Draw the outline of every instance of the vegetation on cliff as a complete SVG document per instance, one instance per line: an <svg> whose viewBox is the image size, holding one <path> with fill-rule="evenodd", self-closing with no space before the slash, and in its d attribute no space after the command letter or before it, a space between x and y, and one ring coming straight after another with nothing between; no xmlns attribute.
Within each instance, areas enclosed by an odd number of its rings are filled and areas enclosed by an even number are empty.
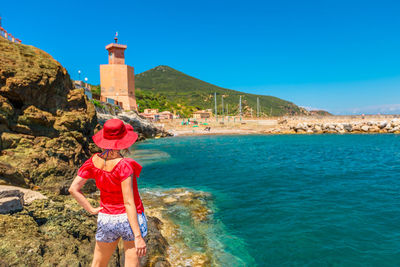
<svg viewBox="0 0 400 267"><path fill-rule="evenodd" d="M186 107L189 109L214 109L214 92L217 92L218 102L218 107L219 113L222 109L221 100L221 96L224 96L224 108L226 113L226 105L228 105L229 115L237 115L239 111L239 99L242 95L242 104L243 112L249 114L253 109L253 116L257 109L257 96L259 99L261 114L267 116L295 115L308 114L306 110L290 102L271 96L250 94L220 87L195 78L167 66L159 66L149 70L135 75L135 85L138 91L146 92L153 92L156 99L161 99L165 96L165 100L171 102L172 110L176 110L174 104ZM153 108L155 100L154 102L144 102L145 108Z"/></svg>
<svg viewBox="0 0 400 267"><path fill-rule="evenodd" d="M191 117L192 113L202 108L201 107L191 106L180 103L180 101L174 102L176 101L169 100L166 96L156 92L149 91L138 89L135 92L137 103L139 107L139 112L144 112L144 109L150 108L155 109L159 109L160 112L165 111L172 111L181 116L182 117Z"/></svg>

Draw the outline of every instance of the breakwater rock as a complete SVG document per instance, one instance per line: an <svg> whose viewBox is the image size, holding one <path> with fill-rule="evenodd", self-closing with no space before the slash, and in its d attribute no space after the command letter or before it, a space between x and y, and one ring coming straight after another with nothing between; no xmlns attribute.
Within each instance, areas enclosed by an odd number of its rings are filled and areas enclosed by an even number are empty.
<svg viewBox="0 0 400 267"><path fill-rule="evenodd" d="M288 134L292 133L305 134L317 134L330 133L334 134L357 133L391 133L400 134L400 119L392 119L390 120L373 121L369 121L343 122L331 122L327 123L319 122L302 122L288 125L282 124L277 128L271 129L265 132L270 133L283 133Z"/></svg>
<svg viewBox="0 0 400 267"><path fill-rule="evenodd" d="M104 124L105 121L109 119L116 118L123 120L124 122L132 125L134 129L139 135L139 140L143 140L147 138L154 138L171 136L174 135L170 133L161 128L156 126L151 122L146 119L141 117L137 112L133 111L127 112L120 112L115 115L97 112L97 117L100 124Z"/></svg>
<svg viewBox="0 0 400 267"><path fill-rule="evenodd" d="M290 128L297 133L400 133L400 120L394 119L390 121L383 121L379 122L373 121L358 122L352 123L326 123L322 124L304 123L300 123Z"/></svg>

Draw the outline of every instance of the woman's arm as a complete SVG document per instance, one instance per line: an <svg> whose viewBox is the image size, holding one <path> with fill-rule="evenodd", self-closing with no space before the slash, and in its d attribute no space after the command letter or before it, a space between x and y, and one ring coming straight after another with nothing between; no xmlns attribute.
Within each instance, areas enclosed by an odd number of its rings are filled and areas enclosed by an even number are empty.
<svg viewBox="0 0 400 267"><path fill-rule="evenodd" d="M137 253L140 258L146 254L146 244L141 234L141 233L137 217L136 205L134 200L133 185L133 180L132 175L127 178L121 182L121 186L123 195L124 203L129 222L135 237L135 245Z"/></svg>
<svg viewBox="0 0 400 267"><path fill-rule="evenodd" d="M86 182L88 180L81 177L77 176L76 177L72 183L68 191L77 201L84 209L93 215L97 215L102 208L103 207L93 208L89 202L85 197L81 191L81 189L84 185Z"/></svg>

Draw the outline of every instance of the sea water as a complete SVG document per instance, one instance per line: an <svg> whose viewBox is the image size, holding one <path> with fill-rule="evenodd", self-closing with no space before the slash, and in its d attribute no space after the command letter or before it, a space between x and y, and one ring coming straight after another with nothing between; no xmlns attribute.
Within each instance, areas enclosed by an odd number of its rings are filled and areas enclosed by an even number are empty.
<svg viewBox="0 0 400 267"><path fill-rule="evenodd" d="M213 197L213 211L211 229L207 230L208 245L213 246L221 266L400 266L400 136L394 135L249 135L245 136L219 136L177 137L146 141L135 145L134 157L144 166L139 185L143 188L167 188L182 187L210 192ZM186 238L198 239L192 234Z"/></svg>

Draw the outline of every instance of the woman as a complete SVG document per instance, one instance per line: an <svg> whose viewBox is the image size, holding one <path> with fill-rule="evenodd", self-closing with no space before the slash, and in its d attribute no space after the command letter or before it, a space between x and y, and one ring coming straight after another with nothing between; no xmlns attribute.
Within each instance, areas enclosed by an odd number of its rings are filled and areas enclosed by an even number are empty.
<svg viewBox="0 0 400 267"><path fill-rule="evenodd" d="M138 135L133 131L133 127L129 125L125 125L121 120L115 119L111 119L106 122L102 130L95 134L92 138L95 144L99 147L103 149L102 153L95 154L82 165L69 189L71 194L85 210L94 215L98 214L96 238L96 243L92 265L92 267L103 266L107 266L108 262L116 247L121 236L124 242L125 260L125 266L139 266L139 257L146 255L146 244L143 238L147 233L147 220L145 216L142 202L139 195L136 179L139 175L142 167L132 159L128 158L124 158L121 154L121 150L129 148L137 139ZM88 179L95 179L97 188L100 190L100 207L92 207L80 190Z"/></svg>

